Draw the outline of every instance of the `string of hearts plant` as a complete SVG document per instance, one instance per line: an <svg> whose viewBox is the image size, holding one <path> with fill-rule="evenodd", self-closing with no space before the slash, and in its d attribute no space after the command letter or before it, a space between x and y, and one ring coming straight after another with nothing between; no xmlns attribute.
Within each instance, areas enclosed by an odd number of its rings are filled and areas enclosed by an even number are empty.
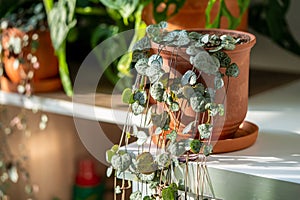
<svg viewBox="0 0 300 200"><path fill-rule="evenodd" d="M45 19L45 13L43 13L43 3L36 3L26 9L21 8L16 12L8 15L0 20L0 78L6 76L6 72L4 66L4 58L14 58L13 68L20 73L21 81L17 85L17 91L22 101L26 100L30 101L33 93L32 84L33 78L36 71L39 67L39 61L35 54L39 45L38 41L39 37L38 33L29 34L30 31L36 30L43 30L46 28ZM35 199L38 188L37 184L33 184L29 173L27 169L27 163L29 158L26 146L26 141L31 135L31 131L28 123L28 110L21 108L20 112L12 116L11 112L7 106L0 104L0 191L0 199L9 199L12 194L9 193L9 188L14 186L10 184L24 184L24 190L25 194L28 199ZM48 121L48 116L44 113L42 113L38 122L39 129L42 130L46 129ZM15 138L11 138L15 135L19 135L18 147L13 146L11 142ZM32 113L38 113L38 106L32 108ZM0 90L3 90L1 82L0 85Z"/></svg>
<svg viewBox="0 0 300 200"><path fill-rule="evenodd" d="M198 184L196 195L210 199L215 198L211 180L206 168L207 157L213 152L213 145L211 141L213 134L213 127L215 123L215 116L224 114L224 105L215 101L216 92L224 87L224 78L237 77L239 73L239 68L223 50L233 50L237 44L244 43L242 39L233 37L229 35L203 34L196 32L189 32L184 30L168 31L166 21L155 25L148 26L146 30L147 35L135 45L133 55L134 66L137 73L134 85L124 90L122 96L123 102L129 103L129 111L119 145L115 145L106 152L107 162L111 164L107 171L108 177L114 171L115 181L118 177L123 180L120 186L115 182L115 200L118 194L122 194L120 198L125 199L125 191L130 188L130 184L125 185L125 178L131 177L131 180L139 181L149 186L149 190L143 192L141 188L131 194L129 199L161 199L165 200L178 199L186 199L190 195L189 190L190 186L187 179L188 171L186 167L191 160L197 164L197 176L194 181ZM181 67L177 61L181 55L177 52L184 49L191 68L181 73ZM183 129L178 126L183 119L183 111L189 107L196 113ZM129 140L128 139L135 136L139 151L134 153L128 150ZM141 123L132 124L131 120L134 115L141 115ZM167 64L161 53L168 48L170 57ZM212 84L205 83L204 76L212 78ZM227 93L225 88L224 98ZM125 146L121 147L122 142Z"/></svg>

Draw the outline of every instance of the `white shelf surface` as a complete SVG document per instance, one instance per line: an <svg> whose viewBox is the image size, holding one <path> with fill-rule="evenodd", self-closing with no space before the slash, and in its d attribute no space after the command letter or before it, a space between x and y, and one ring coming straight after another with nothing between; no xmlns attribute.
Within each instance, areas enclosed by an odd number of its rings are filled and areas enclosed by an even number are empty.
<svg viewBox="0 0 300 200"><path fill-rule="evenodd" d="M300 192L300 80L288 84L254 96L249 99L249 109L246 120L254 123L259 126L259 133L256 143L252 146L243 150L229 153L219 154L211 156L208 163L210 168L260 177L297 184ZM126 118L126 110L117 108L113 109L105 107L96 106L89 104L41 96L33 96L29 98L22 97L17 94L0 91L0 103L10 105L24 107L28 109L39 109L46 112L50 112L68 116L117 124L123 124Z"/></svg>
<svg viewBox="0 0 300 200"><path fill-rule="evenodd" d="M0 91L0 104L15 106L19 107L23 107L27 109L37 109L41 111L47 112L79 118L117 124L123 124L126 118L127 112L123 109L112 109L107 107L95 105L95 96L89 95L83 96L84 100L80 101L80 97L76 96L78 101L74 101L71 99L64 100L64 99L55 98L51 96L50 97L43 95L35 95L28 97L20 95L16 93L11 93ZM60 96L64 96L61 93Z"/></svg>
<svg viewBox="0 0 300 200"><path fill-rule="evenodd" d="M259 126L259 133L256 143L252 146L244 150L228 153L214 155L212 156L210 166L215 168L227 170L263 177L300 184L300 80L293 82L257 95L250 98L249 101L249 109L246 120L254 123Z"/></svg>

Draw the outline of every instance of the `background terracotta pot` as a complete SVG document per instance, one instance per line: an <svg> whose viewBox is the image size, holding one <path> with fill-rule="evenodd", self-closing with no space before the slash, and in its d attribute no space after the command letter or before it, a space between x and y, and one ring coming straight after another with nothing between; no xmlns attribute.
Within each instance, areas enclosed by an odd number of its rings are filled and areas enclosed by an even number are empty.
<svg viewBox="0 0 300 200"><path fill-rule="evenodd" d="M240 124L244 121L247 112L248 102L248 88L249 76L250 52L256 41L255 36L249 33L239 31L218 29L203 29L196 32L207 33L212 33L218 35L226 34L248 40L248 43L238 44L234 51L225 51L231 59L231 63L235 63L239 66L240 72L238 78L230 78L229 81L224 77L224 89L217 91L215 99L216 103L223 103L224 100L225 113L224 116L220 116L214 117L213 139L227 139L232 137L239 128ZM160 54L163 58L165 71L170 71L171 77L183 74L192 67L189 61L189 57L185 52L185 48L181 48L174 51L174 48L169 46L163 48ZM177 125L179 132L190 122L195 119L196 113L188 105L187 107L182 108L183 116L180 120L180 123L176 121L170 124ZM204 84L208 86L213 84L213 76L203 75L202 73L202 80L205 80ZM170 70L171 62L173 62L172 66L174 66L174 52L176 52L176 69L172 68ZM158 46L157 44L152 44L152 50L157 53ZM225 98L224 97L226 88L228 89ZM205 116L203 115L199 117L205 120ZM177 117L171 116L173 120Z"/></svg>
<svg viewBox="0 0 300 200"><path fill-rule="evenodd" d="M187 0L183 6L176 15L170 17L167 21L169 26L167 27L171 30L180 29L203 28L205 27L205 10L208 4L208 0ZM143 20L148 24L155 24L156 22L153 16L153 5L151 2L143 11ZM238 5L237 0L225 0L228 9L233 16L238 17L240 12ZM237 30L247 31L248 27L248 12L246 11L243 16L240 24L237 28ZM214 19L219 9L219 3L217 2L213 8L211 12L211 19ZM220 28L224 28L224 29L228 28L228 21L225 17L221 17L221 24ZM170 7L171 10L174 10L174 8ZM163 3L162 6L163 8Z"/></svg>
<svg viewBox="0 0 300 200"><path fill-rule="evenodd" d="M2 44L4 47L10 37L18 37L22 38L27 34L30 39L35 32L38 36L38 46L36 51L31 55L36 56L39 64L39 68L34 70L34 76L32 80L32 84L34 88L34 92L43 92L56 90L61 88L61 85L59 76L58 61L54 53L50 37L50 31L42 31L38 30L33 32L26 33L16 28L10 28L3 31ZM24 75L23 71L27 72L30 68L28 62L20 63L18 70L13 67L16 57L11 55L8 50L4 49L4 55L3 60L5 72L7 76L7 80L5 80L10 86L6 88L8 91L16 85L20 83L24 79ZM21 53L24 60L27 60L26 56L31 53L31 49L30 44L23 48Z"/></svg>

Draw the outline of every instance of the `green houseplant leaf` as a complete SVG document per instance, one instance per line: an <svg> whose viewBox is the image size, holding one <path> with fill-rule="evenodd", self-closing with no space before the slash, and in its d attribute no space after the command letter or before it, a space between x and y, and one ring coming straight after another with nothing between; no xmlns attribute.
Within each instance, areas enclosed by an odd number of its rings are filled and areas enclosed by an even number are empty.
<svg viewBox="0 0 300 200"><path fill-rule="evenodd" d="M76 0L60 0L54 4L52 0L44 0L44 4L46 8L47 16L50 32L52 43L57 55L59 63L59 71L63 87L65 91L68 96L72 96L73 94L72 84L70 79L68 66L66 58L66 38L71 28L75 26L76 22L74 18L74 14L75 10Z"/></svg>

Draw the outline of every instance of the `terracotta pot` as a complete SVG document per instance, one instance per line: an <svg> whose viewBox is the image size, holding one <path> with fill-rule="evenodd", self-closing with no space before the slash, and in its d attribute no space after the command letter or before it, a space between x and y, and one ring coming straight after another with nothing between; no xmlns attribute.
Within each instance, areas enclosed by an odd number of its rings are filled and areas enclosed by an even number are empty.
<svg viewBox="0 0 300 200"><path fill-rule="evenodd" d="M183 6L176 15L172 16L167 20L170 30L180 29L203 28L205 27L205 10L208 4L208 0L187 0ZM148 25L157 23L153 17L153 5L151 2L143 11L143 19ZM228 9L233 16L239 16L239 10L237 0L225 0L226 6L227 4ZM247 31L248 27L248 12L245 12L243 16L240 24L237 28L237 30ZM219 3L216 3L214 7L211 12L211 19L213 20L216 16L219 9ZM228 28L228 21L225 17L221 17L221 23L220 28L224 28L224 29ZM158 10L163 8L163 2L161 6ZM176 9L171 7L170 7L170 11Z"/></svg>
<svg viewBox="0 0 300 200"><path fill-rule="evenodd" d="M50 37L50 31L36 31L27 33L23 32L16 28L10 28L3 31L2 36L2 44L4 47L10 37L22 37L26 34L31 38L34 33L38 33L38 47L36 51L31 54L34 56L36 56L39 64L39 68L34 70L34 75L32 81L32 85L39 84L36 88L34 92L47 91L47 88L51 91L56 90L61 88L61 84L56 80L60 78L59 77L58 61L54 53ZM20 56L24 58L25 62L20 64L18 69L13 68L13 64L18 55L10 55L8 50L4 49L4 55L3 60L5 72L8 78L12 85L19 84L24 78L24 71L27 73L32 68L27 60L27 56L31 51L30 43L29 45L23 48ZM57 83L54 85L46 88L41 88L42 85L49 86L49 83L53 83ZM41 84L38 82L45 82Z"/></svg>
<svg viewBox="0 0 300 200"><path fill-rule="evenodd" d="M226 35L236 36L246 40L249 42L237 45L234 51L225 51L231 59L231 63L235 63L239 66L240 72L238 78L230 78L228 83L227 78L224 78L224 86L222 90L217 90L215 101L217 103L223 103L225 108L225 112L224 116L218 116L213 118L214 127L213 130L213 140L231 138L239 128L240 124L244 121L247 112L248 102L248 90L249 74L250 52L256 41L255 36L249 33L239 31L219 29L203 29L196 32L207 33L212 33L217 35L228 34ZM170 70L171 77L180 76L192 67L189 61L189 57L185 52L185 48L181 48L174 51L174 48L168 46L163 48L160 54L163 58L164 64L164 71L169 72ZM170 126L174 128L176 125L180 133L186 125L195 119L196 114L189 105L187 106L182 106L181 108L180 123L175 115L170 117L172 120ZM213 84L213 76L210 76L201 74L201 82L206 85L209 86ZM174 64L174 52L176 52L176 69L170 67L172 61ZM199 122L204 123L207 119L206 115L201 114L198 119L203 119ZM152 51L157 52L158 48L158 44L152 44ZM180 102L181 106L185 104L185 102ZM226 96L225 93L226 88L228 88ZM187 137L187 135L181 135L181 137Z"/></svg>

